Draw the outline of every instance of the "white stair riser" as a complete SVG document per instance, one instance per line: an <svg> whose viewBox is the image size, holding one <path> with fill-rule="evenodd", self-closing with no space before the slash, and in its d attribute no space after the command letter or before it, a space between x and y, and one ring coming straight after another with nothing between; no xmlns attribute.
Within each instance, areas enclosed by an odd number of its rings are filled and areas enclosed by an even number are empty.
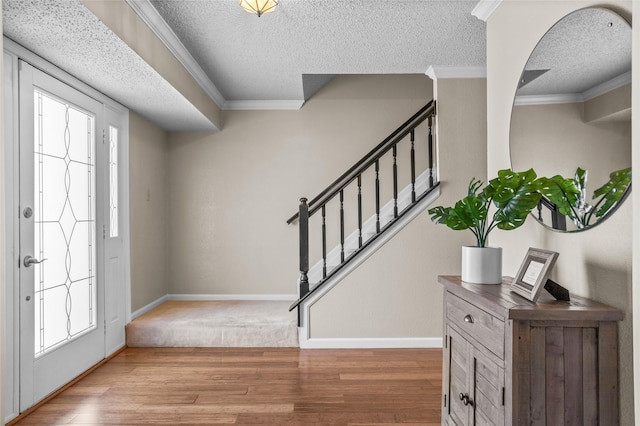
<svg viewBox="0 0 640 426"><path fill-rule="evenodd" d="M359 248L359 231L357 229L345 237L344 243L345 259ZM341 264L341 246L337 245L327 253L326 264L327 262L327 274ZM323 279L323 262L322 259L309 268L308 278L311 288ZM362 226L363 244L376 235L376 214L364 221ZM394 200L392 199L380 208L380 228L382 228L393 219ZM411 204L411 184L409 184L398 193L398 211L400 212ZM428 189L429 170L427 170L416 178L415 187L416 196L418 197Z"/></svg>

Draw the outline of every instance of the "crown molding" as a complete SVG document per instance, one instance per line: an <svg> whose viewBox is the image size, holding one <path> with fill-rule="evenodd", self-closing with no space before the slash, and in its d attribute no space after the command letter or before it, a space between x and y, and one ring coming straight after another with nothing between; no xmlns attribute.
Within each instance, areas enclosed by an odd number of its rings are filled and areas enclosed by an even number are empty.
<svg viewBox="0 0 640 426"><path fill-rule="evenodd" d="M223 106L223 110L299 110L304 105L305 101L303 100L241 100L237 101L226 101Z"/></svg>
<svg viewBox="0 0 640 426"><path fill-rule="evenodd" d="M433 80L442 79L461 79L484 78L487 76L486 67L482 66L456 67L435 66L431 65L427 70L425 74Z"/></svg>
<svg viewBox="0 0 640 426"><path fill-rule="evenodd" d="M179 39L149 0L124 0L156 35L169 50L191 75L200 86L215 103L221 108L225 104L226 100Z"/></svg>
<svg viewBox="0 0 640 426"><path fill-rule="evenodd" d="M531 105L554 104L569 103L584 102L609 92L632 82L632 77L631 70L612 79L598 85L581 93L562 94L542 95L534 95L516 96L514 105Z"/></svg>
<svg viewBox="0 0 640 426"><path fill-rule="evenodd" d="M574 94L539 95L535 95L517 96L515 98L514 105L518 106L521 105L532 105L555 104L571 103L582 102L583 98L581 94L572 93Z"/></svg>
<svg viewBox="0 0 640 426"><path fill-rule="evenodd" d="M583 100L588 100L604 94L616 89L632 82L632 73L633 72L629 71L616 77L592 88L587 90L582 93Z"/></svg>
<svg viewBox="0 0 640 426"><path fill-rule="evenodd" d="M471 13L475 17L485 22L489 19L489 18L502 2L502 0L480 0L474 8Z"/></svg>

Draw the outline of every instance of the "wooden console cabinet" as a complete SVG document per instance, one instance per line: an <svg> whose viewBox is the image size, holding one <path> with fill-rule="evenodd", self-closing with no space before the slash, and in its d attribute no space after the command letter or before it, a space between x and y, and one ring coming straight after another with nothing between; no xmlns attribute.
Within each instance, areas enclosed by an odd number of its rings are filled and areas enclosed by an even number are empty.
<svg viewBox="0 0 640 426"><path fill-rule="evenodd" d="M440 276L439 281L444 287L444 331L442 425L604 425L619 425L617 321L623 318L620 310L586 299L572 296L571 302L559 302L544 294L536 304L510 291L510 280L507 276L501 285L481 285L462 282L459 276Z"/></svg>

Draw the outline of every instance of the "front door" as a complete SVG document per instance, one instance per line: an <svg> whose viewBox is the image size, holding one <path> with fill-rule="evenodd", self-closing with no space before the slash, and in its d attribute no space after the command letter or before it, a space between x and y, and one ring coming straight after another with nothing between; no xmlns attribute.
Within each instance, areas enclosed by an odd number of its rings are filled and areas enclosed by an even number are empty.
<svg viewBox="0 0 640 426"><path fill-rule="evenodd" d="M104 304L103 260L105 205L97 189L104 187L106 172L103 144L95 141L103 136L104 108L102 104L24 62L20 62L19 82L20 136L20 265L20 411L28 408L105 358Z"/></svg>

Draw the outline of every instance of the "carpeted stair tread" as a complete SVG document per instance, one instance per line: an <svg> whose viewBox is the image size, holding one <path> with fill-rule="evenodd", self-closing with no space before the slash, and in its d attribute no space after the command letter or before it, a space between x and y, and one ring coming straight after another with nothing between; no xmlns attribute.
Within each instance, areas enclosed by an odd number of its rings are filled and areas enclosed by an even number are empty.
<svg viewBox="0 0 640 426"><path fill-rule="evenodd" d="M298 347L297 313L288 311L290 302L274 301L168 301L131 322L127 327L127 346L132 347Z"/></svg>

